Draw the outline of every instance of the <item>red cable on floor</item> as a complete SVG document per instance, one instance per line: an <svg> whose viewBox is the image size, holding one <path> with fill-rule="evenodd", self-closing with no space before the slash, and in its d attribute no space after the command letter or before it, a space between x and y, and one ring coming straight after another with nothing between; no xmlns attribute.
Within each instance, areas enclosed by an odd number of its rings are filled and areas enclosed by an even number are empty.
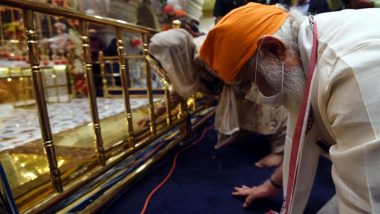
<svg viewBox="0 0 380 214"><path fill-rule="evenodd" d="M148 205L152 197L167 181L171 176L173 173L176 166L176 162L179 154L197 144L203 139L208 130L209 130L214 127L212 126L207 128L206 128L202 133L200 138L194 143L182 149L178 152L176 154L174 157L173 163L171 168L167 175L162 182L155 187L148 196L144 204L144 206L140 214L144 214L146 211Z"/></svg>

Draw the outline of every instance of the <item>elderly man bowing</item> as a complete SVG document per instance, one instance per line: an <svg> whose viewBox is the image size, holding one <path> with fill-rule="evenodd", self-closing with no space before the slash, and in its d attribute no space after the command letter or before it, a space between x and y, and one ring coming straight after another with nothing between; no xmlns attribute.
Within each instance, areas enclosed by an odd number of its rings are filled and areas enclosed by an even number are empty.
<svg viewBox="0 0 380 214"><path fill-rule="evenodd" d="M214 148L218 149L239 141L247 133L264 135L271 145L272 152L255 163L256 167L272 167L280 165L282 161L284 146L287 117L287 112L285 108L281 106L265 105L258 105L254 102L244 99L244 94L240 90L225 84L197 57L200 48L205 38L205 36L193 38L189 33L182 29L173 29L155 34L151 39L148 51L150 55L152 66L157 67L156 71L169 80L173 89L171 92L172 103L174 107L178 104L179 96L186 97L201 91L208 97L213 97L218 96L218 102L215 115L215 128L218 133L218 141ZM156 109L156 115L164 114L166 108L165 103L160 103ZM141 124L149 125L149 116L138 122Z"/></svg>
<svg viewBox="0 0 380 214"><path fill-rule="evenodd" d="M243 88L248 87L246 96L260 103L283 104L289 111L284 167L285 200L282 213L302 213L312 185L320 152L316 142L324 142L324 145L330 146L329 155L332 161L332 175L336 189L340 213L380 213L380 173L380 83L379 63L380 59L380 28L376 28L380 19L380 9L348 10L317 15L313 17L304 17L296 11L288 12L277 6L270 6L251 3L230 12L209 32L200 52L201 58L226 82ZM256 86L259 90L258 94L253 93Z"/></svg>

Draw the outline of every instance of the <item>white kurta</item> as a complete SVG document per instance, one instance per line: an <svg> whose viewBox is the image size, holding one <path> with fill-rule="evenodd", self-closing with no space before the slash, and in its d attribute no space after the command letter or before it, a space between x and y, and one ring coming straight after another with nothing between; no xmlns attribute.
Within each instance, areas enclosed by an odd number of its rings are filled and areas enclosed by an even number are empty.
<svg viewBox="0 0 380 214"><path fill-rule="evenodd" d="M305 151L309 147L313 147L314 141L320 138L332 145L329 152L333 164L332 169L332 174L337 194L340 213L380 213L380 79L380 29L379 25L380 19L380 9L366 9L362 10L347 10L317 15L315 19L318 27L318 39L319 43L317 67L313 81L311 95L313 112L315 120L314 129L306 138L304 151L302 156L306 157L314 151ZM299 209L294 209L295 213L304 208L304 198L310 189L313 174L310 165L315 166L318 158L311 158L313 163L302 161L300 166L299 185L296 189L295 203L300 200ZM307 19L300 27L299 38L300 51L303 56L302 61L304 69L307 65L311 47L311 31Z"/></svg>

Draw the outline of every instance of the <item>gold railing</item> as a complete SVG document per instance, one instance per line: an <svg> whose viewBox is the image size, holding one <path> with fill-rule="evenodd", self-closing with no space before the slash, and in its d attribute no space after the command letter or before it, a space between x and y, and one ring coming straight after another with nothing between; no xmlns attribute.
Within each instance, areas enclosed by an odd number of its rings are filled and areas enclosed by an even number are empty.
<svg viewBox="0 0 380 214"><path fill-rule="evenodd" d="M129 23L125 21L112 19L98 16L86 15L72 10L27 0L1 0L0 5L15 8L22 11L30 65L32 73L32 86L34 91L42 137L43 146L50 171L50 179L55 190L54 193L37 202L24 204L20 210L27 213L35 213L43 211L66 197L78 189L90 180L95 178L132 154L148 145L174 127L180 127L180 138L175 141L187 138L191 133L192 127L187 99L183 99L176 119L169 108L167 108L166 123L158 129L154 107L153 90L151 76L151 70L146 58L149 39L157 30ZM38 45L41 38L38 38L36 13L78 20L80 24L79 33L80 31L83 53L83 62L86 79L91 117L91 122L98 165L89 170L81 177L67 184L62 183L62 174L58 164L54 140L49 119L40 59L41 53ZM88 30L90 24L114 28L116 33L118 60L120 70L122 95L124 102L124 117L128 130L126 142L115 143L111 148L105 149L100 122L93 76L93 63L91 57ZM149 132L136 133L132 116L132 110L130 100L130 90L128 84L130 77L130 73L125 63L130 55L126 52L122 34L125 31L140 34L143 41L143 53L137 56L145 60L146 94L148 102L148 114L150 118ZM146 166L150 165L159 159L164 154L160 153L157 157L150 159ZM166 106L170 107L168 92L165 86L165 95ZM202 109L194 103L192 112L196 113ZM141 173L134 172L136 176ZM128 177L128 183L132 179ZM99 203L93 206L99 207Z"/></svg>

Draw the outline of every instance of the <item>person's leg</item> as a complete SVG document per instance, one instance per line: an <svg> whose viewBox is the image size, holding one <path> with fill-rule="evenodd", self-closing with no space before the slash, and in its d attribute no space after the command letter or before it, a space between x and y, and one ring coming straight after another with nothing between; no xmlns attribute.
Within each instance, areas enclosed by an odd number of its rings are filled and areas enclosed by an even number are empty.
<svg viewBox="0 0 380 214"><path fill-rule="evenodd" d="M260 168L267 167L274 167L280 165L283 159L284 143L284 141L282 137L279 139L277 139L269 138L272 150L272 152L266 156L255 163L255 166Z"/></svg>
<svg viewBox="0 0 380 214"><path fill-rule="evenodd" d="M283 154L281 153L273 153L273 152L267 155L266 156L255 163L255 166L260 168L269 167L274 167L280 165L280 162L281 164L283 158Z"/></svg>

